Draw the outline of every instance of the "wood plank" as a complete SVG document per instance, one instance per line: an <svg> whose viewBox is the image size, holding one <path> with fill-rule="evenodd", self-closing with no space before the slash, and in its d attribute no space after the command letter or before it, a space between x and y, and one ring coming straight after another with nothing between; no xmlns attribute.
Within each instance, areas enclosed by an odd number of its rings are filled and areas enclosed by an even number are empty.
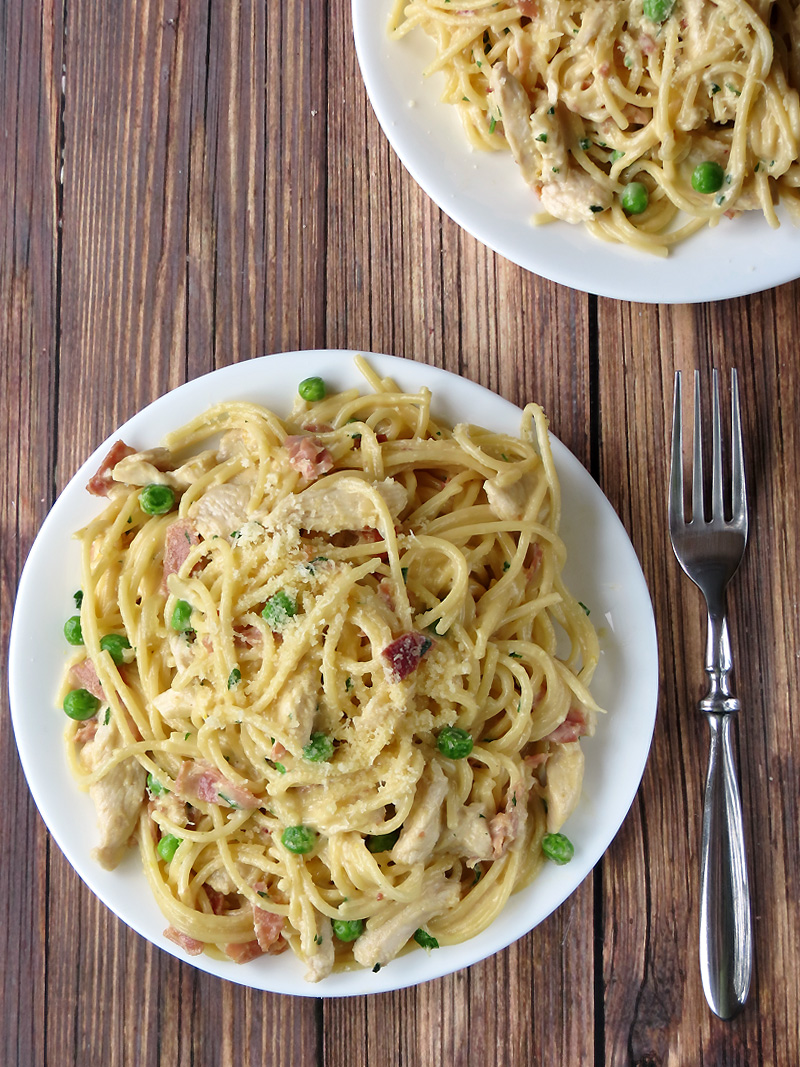
<svg viewBox="0 0 800 1067"><path fill-rule="evenodd" d="M600 375L603 430L600 479L629 528L641 558L660 622L661 699L653 749L633 817L605 860L606 1062L735 1064L795 1062L798 1054L797 915L797 901L785 891L797 875L797 852L784 844L797 827L797 770L789 757L793 737L788 694L798 689L797 615L786 607L798 602L797 541L791 514L797 470L796 428L779 417L784 406L795 407L798 383L796 360L784 357L798 345L796 284L756 297L710 305L639 309L602 300L599 311L599 338L623 338L622 348L600 343ZM665 495L673 369L700 369L707 387L712 363L721 370L725 398L730 366L739 366L751 502L751 536L748 552L730 593L736 688L744 706L738 722L738 751L755 918L756 974L750 1003L740 1019L722 1024L705 1007L698 968L699 844L707 733L693 705L703 690L704 611L701 596L681 573L668 547Z"/></svg>
<svg viewBox="0 0 800 1067"><path fill-rule="evenodd" d="M55 358L58 342L57 272L58 206L55 178L59 164L62 39L61 12L17 4L0 6L0 39L3 43L3 77L0 81L0 185L4 192L0 209L0 446L5 474L0 480L0 675L7 677L9 631L16 588L29 547L51 501L56 414L55 397L57 374ZM3 862L0 866L0 950L4 979L0 987L0 1062L21 1065L43 1061L47 1006L47 886L49 842L24 781L10 724L6 686L0 697L0 773L5 786Z"/></svg>

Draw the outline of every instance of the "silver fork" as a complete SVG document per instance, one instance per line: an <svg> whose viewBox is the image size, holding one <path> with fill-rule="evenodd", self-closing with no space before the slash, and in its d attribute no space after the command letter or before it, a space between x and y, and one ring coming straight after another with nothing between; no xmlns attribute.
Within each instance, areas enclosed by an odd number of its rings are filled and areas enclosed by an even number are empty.
<svg viewBox="0 0 800 1067"><path fill-rule="evenodd" d="M732 370L731 481L731 518L725 518L722 447L718 375L713 373L711 520L705 519L699 372L695 372L692 490L692 516L685 520L682 453L681 374L676 372L675 383L669 499L669 525L673 549L681 567L704 594L708 615L705 669L709 677L709 692L697 705L706 716L710 730L710 748L703 811L701 867L700 963L703 986L710 1007L720 1018L730 1019L743 1007L749 992L752 968L752 939L749 888L742 823L742 813L731 742L731 719L741 706L728 685L732 662L726 612L726 590L743 557L748 535L747 507L737 373Z"/></svg>

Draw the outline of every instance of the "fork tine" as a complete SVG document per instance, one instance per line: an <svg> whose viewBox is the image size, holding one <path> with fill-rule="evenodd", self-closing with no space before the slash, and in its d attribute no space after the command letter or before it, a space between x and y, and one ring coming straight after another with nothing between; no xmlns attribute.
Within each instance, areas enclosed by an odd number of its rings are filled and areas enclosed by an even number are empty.
<svg viewBox="0 0 800 1067"><path fill-rule="evenodd" d="M732 400L732 418L731 439L732 461L732 517L734 521L746 522L747 514L747 504L743 449L742 430L739 399L738 378L737 370L733 368L731 378Z"/></svg>
<svg viewBox="0 0 800 1067"><path fill-rule="evenodd" d="M671 461L668 508L670 528L674 530L684 523L684 491L683 484L681 396L681 371L675 372L674 391L672 436L671 449Z"/></svg>
<svg viewBox="0 0 800 1067"><path fill-rule="evenodd" d="M713 394L712 423L712 519L724 523L723 474L721 420L719 396L719 384L718 373L715 368L712 372Z"/></svg>
<svg viewBox="0 0 800 1067"><path fill-rule="evenodd" d="M705 517L704 507L703 486L702 431L701 401L700 392L700 375L697 369L694 373L694 412L692 490L692 521L703 522Z"/></svg>

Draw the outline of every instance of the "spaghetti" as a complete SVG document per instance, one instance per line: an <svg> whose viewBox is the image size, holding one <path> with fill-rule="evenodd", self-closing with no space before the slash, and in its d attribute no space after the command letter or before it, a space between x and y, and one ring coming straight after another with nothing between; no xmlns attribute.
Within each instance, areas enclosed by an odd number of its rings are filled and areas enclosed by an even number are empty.
<svg viewBox="0 0 800 1067"><path fill-rule="evenodd" d="M135 836L151 889L169 924L166 934L190 953L208 952L241 961L290 947L305 962L309 980L323 979L335 967L380 967L409 947L459 943L484 929L548 856L569 859L569 842L558 831L578 800L583 771L580 737L593 731L597 707L587 688L598 658L597 638L586 612L563 585L559 487L541 408L525 408L520 438L434 420L429 392L404 393L357 360L373 392L327 395L320 379L308 379L288 420L250 402L221 403L165 439L165 447L137 453L118 441L88 487L109 500L104 511L81 532L83 571L80 613L69 635L77 649L60 696L76 721L67 729L71 768L98 808L97 862L113 868Z"/></svg>
<svg viewBox="0 0 800 1067"><path fill-rule="evenodd" d="M425 72L445 74L443 100L457 107L471 145L486 150L510 149L526 182L538 193L543 211L533 217L537 224L555 219L584 224L595 236L661 255L703 226L759 209L773 228L779 226L775 203L780 199L795 223L800 215L800 116L797 0L538 0L473 0L463 5L447 0L396 0L391 20L391 34L397 39L419 28L435 40L437 55Z"/></svg>

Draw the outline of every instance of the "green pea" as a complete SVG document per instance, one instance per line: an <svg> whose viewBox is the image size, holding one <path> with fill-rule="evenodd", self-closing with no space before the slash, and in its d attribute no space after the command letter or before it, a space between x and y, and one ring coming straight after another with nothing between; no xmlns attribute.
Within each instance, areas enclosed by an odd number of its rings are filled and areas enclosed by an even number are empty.
<svg viewBox="0 0 800 1067"><path fill-rule="evenodd" d="M621 194L621 205L626 214L631 215L635 215L643 213L647 209L649 202L649 194L646 186L640 182L632 181L626 185Z"/></svg>
<svg viewBox="0 0 800 1067"><path fill-rule="evenodd" d="M309 827L303 825L289 826L282 833L281 840L284 846L291 852L298 854L305 854L311 852L315 846L318 834Z"/></svg>
<svg viewBox="0 0 800 1067"><path fill-rule="evenodd" d="M298 393L302 399L311 402L321 401L326 395L326 388L324 380L318 376L312 376L300 382L298 389Z"/></svg>
<svg viewBox="0 0 800 1067"><path fill-rule="evenodd" d="M437 737L437 749L445 756L451 759L461 759L467 757L473 749L473 739L467 731L455 726L444 726Z"/></svg>
<svg viewBox="0 0 800 1067"><path fill-rule="evenodd" d="M86 689L78 688L67 693L64 699L63 708L68 717L74 720L81 721L87 720L96 714L101 704L100 700Z"/></svg>
<svg viewBox="0 0 800 1067"><path fill-rule="evenodd" d="M159 841L157 847L157 851L161 858L168 863L172 861L181 843L181 839L171 834L165 834Z"/></svg>
<svg viewBox="0 0 800 1067"><path fill-rule="evenodd" d="M574 856L574 847L571 841L564 834L558 833L553 834L546 834L542 841L542 851L550 860L559 865L563 865L569 862Z"/></svg>
<svg viewBox="0 0 800 1067"><path fill-rule="evenodd" d="M170 512L175 504L175 494L171 487L161 484L151 484L144 487L139 494L139 504L142 511L149 515L161 515Z"/></svg>
<svg viewBox="0 0 800 1067"><path fill-rule="evenodd" d="M361 934L363 930L363 920L359 919L353 920L332 920L333 933L341 942L351 942L357 939Z"/></svg>
<svg viewBox="0 0 800 1067"><path fill-rule="evenodd" d="M171 792L159 780L154 777L152 773L148 773L146 781L147 788L151 796L156 797L165 795Z"/></svg>
<svg viewBox="0 0 800 1067"><path fill-rule="evenodd" d="M186 600L178 600L175 604L171 619L171 627L178 632L185 632L192 629L190 622L192 611L191 605Z"/></svg>
<svg viewBox="0 0 800 1067"><path fill-rule="evenodd" d="M714 161L706 161L697 165L692 173L691 184L694 190L702 194L712 194L718 191L724 183L725 173L721 165Z"/></svg>
<svg viewBox="0 0 800 1067"><path fill-rule="evenodd" d="M333 754L334 748L332 741L326 734L320 732L312 734L309 743L303 747L303 755L305 759L314 762L327 762Z"/></svg>
<svg viewBox="0 0 800 1067"><path fill-rule="evenodd" d="M273 631L280 631L296 613L297 609L295 601L284 590L280 590L268 599L261 614Z"/></svg>
<svg viewBox="0 0 800 1067"><path fill-rule="evenodd" d="M426 949L435 949L439 947L438 940L420 927L413 935L415 941L422 947Z"/></svg>
<svg viewBox="0 0 800 1067"><path fill-rule="evenodd" d="M126 636L117 634L107 634L100 639L100 648L110 654L115 664L120 665L124 662L124 650L130 649L131 645Z"/></svg>
<svg viewBox="0 0 800 1067"><path fill-rule="evenodd" d="M82 632L80 615L74 615L67 620L64 626L64 634L68 644L77 646L84 644Z"/></svg>
<svg viewBox="0 0 800 1067"><path fill-rule="evenodd" d="M643 13L646 18L656 23L662 23L671 15L675 5L675 0L643 0Z"/></svg>
<svg viewBox="0 0 800 1067"><path fill-rule="evenodd" d="M400 835L400 829L384 834L369 835L366 840L367 849L373 854L392 850Z"/></svg>

